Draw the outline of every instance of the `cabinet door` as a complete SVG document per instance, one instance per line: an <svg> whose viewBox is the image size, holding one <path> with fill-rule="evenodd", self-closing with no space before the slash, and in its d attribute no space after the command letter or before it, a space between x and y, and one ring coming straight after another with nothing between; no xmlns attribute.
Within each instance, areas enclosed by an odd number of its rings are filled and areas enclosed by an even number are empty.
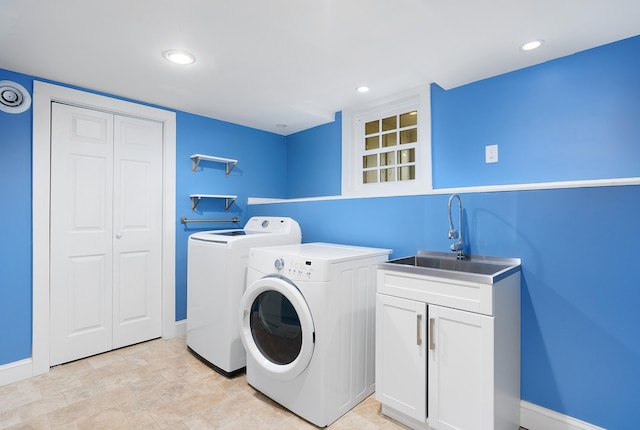
<svg viewBox="0 0 640 430"><path fill-rule="evenodd" d="M427 390L426 383L428 342L426 329L427 307L425 303L380 294L376 294L376 399L382 403L421 422L426 422Z"/></svg>
<svg viewBox="0 0 640 430"><path fill-rule="evenodd" d="M459 430L472 429L493 430L494 399L493 395L494 367L494 337L494 321L493 317L431 305L429 309L429 322L432 341L429 352L429 425L438 430Z"/></svg>

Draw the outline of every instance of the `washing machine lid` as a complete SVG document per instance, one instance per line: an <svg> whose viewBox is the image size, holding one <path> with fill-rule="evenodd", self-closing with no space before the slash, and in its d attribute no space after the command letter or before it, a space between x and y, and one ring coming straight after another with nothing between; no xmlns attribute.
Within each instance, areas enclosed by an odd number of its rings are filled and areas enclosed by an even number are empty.
<svg viewBox="0 0 640 430"><path fill-rule="evenodd" d="M307 303L299 289L287 279L277 275L270 275L253 282L246 290L240 302L240 337L247 353L259 366L273 378L279 380L290 380L301 374L308 366L312 358L315 345L315 329L311 313Z"/></svg>
<svg viewBox="0 0 640 430"><path fill-rule="evenodd" d="M190 240L202 241L216 243L220 243L225 244L237 238L246 236L246 232L241 229L235 229L231 230L218 230L201 232L195 233L189 236Z"/></svg>
<svg viewBox="0 0 640 430"><path fill-rule="evenodd" d="M189 239L209 242L226 244L227 243L261 235L278 235L296 237L299 242L301 235L300 227L297 222L291 218L283 217L252 217L247 222L243 229L214 230L195 233L189 236Z"/></svg>

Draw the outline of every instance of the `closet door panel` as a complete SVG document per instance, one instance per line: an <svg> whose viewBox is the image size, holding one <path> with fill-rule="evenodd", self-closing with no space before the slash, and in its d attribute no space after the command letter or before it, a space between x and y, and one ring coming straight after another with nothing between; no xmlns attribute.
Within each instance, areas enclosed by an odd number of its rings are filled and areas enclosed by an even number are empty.
<svg viewBox="0 0 640 430"><path fill-rule="evenodd" d="M50 364L54 365L110 350L112 343L112 220L111 203L113 196L113 116L102 112L54 103L52 109L51 161L51 222L50 278Z"/></svg>
<svg viewBox="0 0 640 430"><path fill-rule="evenodd" d="M161 336L161 286L162 164L162 124L129 117L116 117L114 127L114 190L114 227L115 231L114 248L114 347L115 348Z"/></svg>

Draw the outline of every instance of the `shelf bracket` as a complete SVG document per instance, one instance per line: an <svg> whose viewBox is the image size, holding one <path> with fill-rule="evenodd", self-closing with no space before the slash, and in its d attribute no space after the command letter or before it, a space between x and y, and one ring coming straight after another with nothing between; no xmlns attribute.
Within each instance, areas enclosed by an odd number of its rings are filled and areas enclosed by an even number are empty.
<svg viewBox="0 0 640 430"><path fill-rule="evenodd" d="M192 160L192 172L195 173L198 167L200 162L203 159L200 157L193 157Z"/></svg>
<svg viewBox="0 0 640 430"><path fill-rule="evenodd" d="M236 199L234 198L225 198L225 212L228 212L229 209L233 203L234 203Z"/></svg>
<svg viewBox="0 0 640 430"><path fill-rule="evenodd" d="M226 176L229 176L230 172L234 169L237 163L238 162L230 162L226 163Z"/></svg>
<svg viewBox="0 0 640 430"><path fill-rule="evenodd" d="M201 199L201 197L199 196L193 196L191 197L192 207L192 212L195 211L196 208Z"/></svg>

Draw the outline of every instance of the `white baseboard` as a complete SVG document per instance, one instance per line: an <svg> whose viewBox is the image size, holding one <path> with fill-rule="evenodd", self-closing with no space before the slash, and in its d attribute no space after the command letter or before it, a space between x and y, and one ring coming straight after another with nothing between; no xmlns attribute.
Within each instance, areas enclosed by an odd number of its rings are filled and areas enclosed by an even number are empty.
<svg viewBox="0 0 640 430"><path fill-rule="evenodd" d="M33 359L31 358L21 360L2 365L0 365L0 387L6 385L28 379L34 376ZM175 336L182 336L186 335L187 325L187 319L175 322Z"/></svg>
<svg viewBox="0 0 640 430"><path fill-rule="evenodd" d="M588 423L559 413L525 401L521 401L521 410L520 425L529 430L607 430L605 429Z"/></svg>
<svg viewBox="0 0 640 430"><path fill-rule="evenodd" d="M33 375L33 370L32 359L28 358L0 366L0 386L6 385L31 378Z"/></svg>
<svg viewBox="0 0 640 430"><path fill-rule="evenodd" d="M186 335L187 327L187 319L182 319L184 320L177 321L175 325L175 335L178 336L182 336Z"/></svg>

